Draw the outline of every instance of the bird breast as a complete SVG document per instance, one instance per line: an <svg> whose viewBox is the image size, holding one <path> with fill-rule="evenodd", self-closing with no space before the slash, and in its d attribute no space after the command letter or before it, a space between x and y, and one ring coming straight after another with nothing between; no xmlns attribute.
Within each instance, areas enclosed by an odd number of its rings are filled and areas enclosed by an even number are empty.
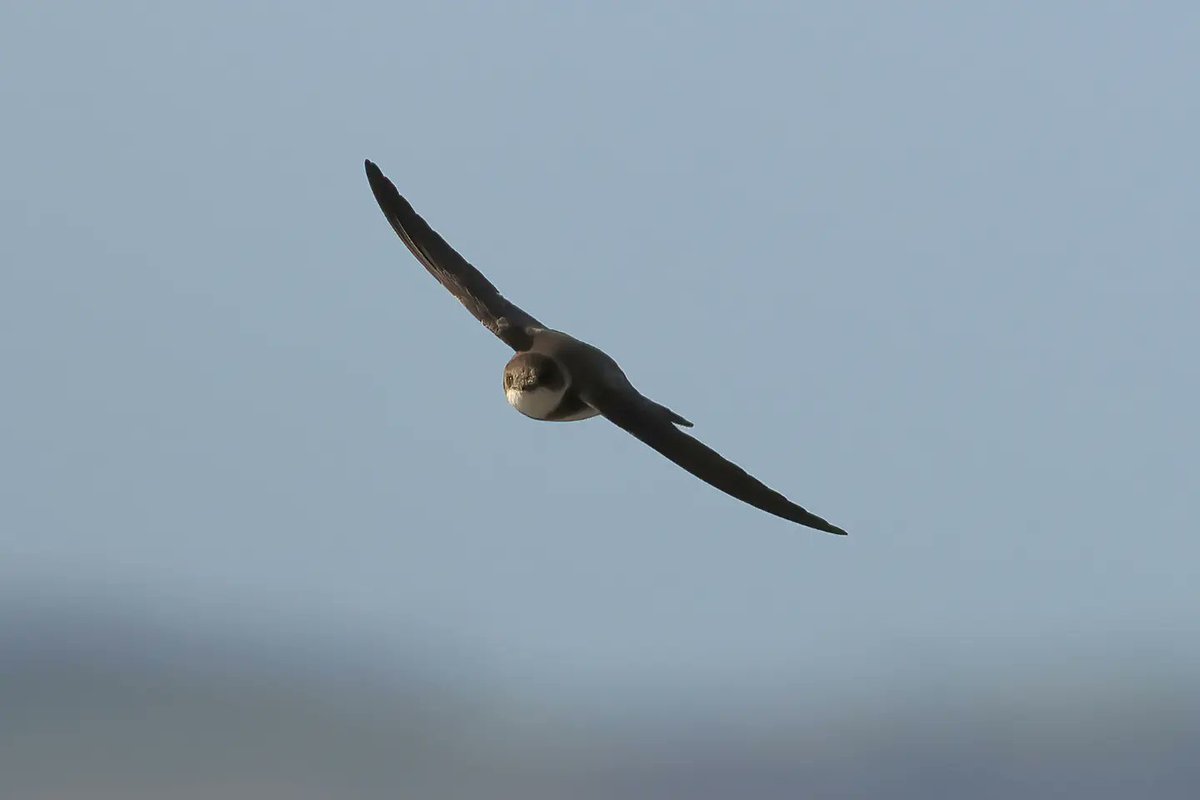
<svg viewBox="0 0 1200 800"><path fill-rule="evenodd" d="M566 388L557 390L546 387L537 387L529 389L510 388L506 390L506 397L509 403L522 414L535 419L548 420L552 418L553 413L561 404Z"/></svg>

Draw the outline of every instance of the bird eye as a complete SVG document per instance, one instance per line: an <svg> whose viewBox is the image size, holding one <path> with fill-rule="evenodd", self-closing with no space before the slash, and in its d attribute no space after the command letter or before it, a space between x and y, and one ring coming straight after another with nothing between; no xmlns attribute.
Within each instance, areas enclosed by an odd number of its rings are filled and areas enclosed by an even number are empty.
<svg viewBox="0 0 1200 800"><path fill-rule="evenodd" d="M513 377L510 373L506 373L504 377L504 384L506 389L511 388L513 383Z"/></svg>

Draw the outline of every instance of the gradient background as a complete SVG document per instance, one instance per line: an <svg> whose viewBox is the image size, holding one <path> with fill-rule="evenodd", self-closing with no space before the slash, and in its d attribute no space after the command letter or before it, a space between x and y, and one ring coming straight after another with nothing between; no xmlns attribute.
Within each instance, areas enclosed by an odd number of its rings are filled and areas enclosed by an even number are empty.
<svg viewBox="0 0 1200 800"><path fill-rule="evenodd" d="M1194 3L841 4L424 4L6 2L0 12L0 794L6 798L523 796L572 797L1190 797L1200 779L1200 544L1194 510L1200 478L1200 262L1200 12ZM362 174L362 158L375 159L430 222L524 309L610 352L643 391L696 422L697 436L851 534L846 540L802 530L721 496L604 421L537 425L506 406L500 383L507 352L423 271L386 226Z"/></svg>

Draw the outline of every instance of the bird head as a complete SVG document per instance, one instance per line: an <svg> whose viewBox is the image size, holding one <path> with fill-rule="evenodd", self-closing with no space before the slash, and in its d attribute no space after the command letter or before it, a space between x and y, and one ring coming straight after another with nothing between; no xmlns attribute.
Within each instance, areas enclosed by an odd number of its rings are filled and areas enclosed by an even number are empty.
<svg viewBox="0 0 1200 800"><path fill-rule="evenodd" d="M523 352L513 356L504 369L504 387L508 402L522 413L535 418L545 419L558 405L567 389L566 371L552 358L541 353Z"/></svg>

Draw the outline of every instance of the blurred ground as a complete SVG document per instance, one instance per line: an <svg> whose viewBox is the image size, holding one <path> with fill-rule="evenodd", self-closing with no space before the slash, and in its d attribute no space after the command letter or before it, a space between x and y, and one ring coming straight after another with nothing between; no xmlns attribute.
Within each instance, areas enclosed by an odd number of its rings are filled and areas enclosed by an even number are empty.
<svg viewBox="0 0 1200 800"><path fill-rule="evenodd" d="M868 685L857 699L823 694L823 687L729 687L729 697L678 696L668 687L636 686L604 708L548 702L504 693L478 664L437 665L384 653L372 641L331 641L273 629L172 628L155 622L156 614L119 603L82 607L67 601L8 597L0 619L0 796L8 800L251 798L534 797L674 797L1067 798L1191 798L1200 782L1200 684L1184 663L1143 662L1128 652L1015 675L1005 684L962 676L941 686L906 678L885 692Z"/></svg>

